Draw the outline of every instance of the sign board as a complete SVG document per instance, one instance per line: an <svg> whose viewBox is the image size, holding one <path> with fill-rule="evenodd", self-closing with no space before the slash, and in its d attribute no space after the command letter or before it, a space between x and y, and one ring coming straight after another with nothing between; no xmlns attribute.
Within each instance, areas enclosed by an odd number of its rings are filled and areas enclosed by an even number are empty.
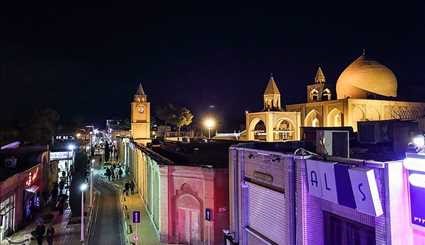
<svg viewBox="0 0 425 245"><path fill-rule="evenodd" d="M284 157L279 155L267 153L249 151L245 151L244 158L244 178L248 181L274 188L284 193L286 177L284 177L286 172L286 166L284 161Z"/></svg>
<svg viewBox="0 0 425 245"><path fill-rule="evenodd" d="M337 186L336 186L334 166L336 165L336 163L324 162L312 160L308 160L306 168L307 168L307 176L309 188L309 193L314 196L336 203L338 203Z"/></svg>
<svg viewBox="0 0 425 245"><path fill-rule="evenodd" d="M51 162L53 160L64 160L71 159L72 157L72 151L65 151L63 152L50 152L50 158Z"/></svg>
<svg viewBox="0 0 425 245"><path fill-rule="evenodd" d="M205 220L210 221L211 221L212 217L212 210L210 208L206 208L205 211Z"/></svg>
<svg viewBox="0 0 425 245"><path fill-rule="evenodd" d="M132 216L133 223L140 223L141 218L141 214L140 211L133 211Z"/></svg>
<svg viewBox="0 0 425 245"><path fill-rule="evenodd" d="M424 207L425 199L425 189L420 187L415 186L410 184L409 189L410 196L411 216L411 223L420 227L425 228L425 211Z"/></svg>
<svg viewBox="0 0 425 245"><path fill-rule="evenodd" d="M361 168L349 168L349 174L352 188L356 204L356 210L363 213L377 217L383 214L383 212L376 182L374 171L373 169Z"/></svg>
<svg viewBox="0 0 425 245"><path fill-rule="evenodd" d="M352 168L348 165L336 163L314 160L307 160L306 163L308 190L309 194L316 197L344 206L355 209L359 212L377 217L383 214L383 212L376 181L374 171L373 169L365 168Z"/></svg>

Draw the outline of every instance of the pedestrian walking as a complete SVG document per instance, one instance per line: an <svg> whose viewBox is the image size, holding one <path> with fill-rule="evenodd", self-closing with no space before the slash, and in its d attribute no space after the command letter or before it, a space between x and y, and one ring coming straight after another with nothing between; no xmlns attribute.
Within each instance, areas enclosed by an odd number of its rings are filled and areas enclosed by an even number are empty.
<svg viewBox="0 0 425 245"><path fill-rule="evenodd" d="M110 168L106 168L106 170L105 174L107 177L110 182L111 180L111 176L112 174Z"/></svg>
<svg viewBox="0 0 425 245"><path fill-rule="evenodd" d="M134 194L135 185L133 180L130 181L130 186L131 194Z"/></svg>
<svg viewBox="0 0 425 245"><path fill-rule="evenodd" d="M43 241L44 234L45 232L45 228L44 224L40 223L42 224L38 224L33 234L35 237L37 241L37 243L38 245L42 245Z"/></svg>
<svg viewBox="0 0 425 245"><path fill-rule="evenodd" d="M119 168L118 173L119 178L122 178L123 172L121 168Z"/></svg>
<svg viewBox="0 0 425 245"><path fill-rule="evenodd" d="M53 243L53 238L55 233L55 229L54 229L52 224L50 224L47 230L46 234L46 238L48 245L52 245Z"/></svg>
<svg viewBox="0 0 425 245"><path fill-rule="evenodd" d="M127 197L129 192L130 187L130 183L128 182L126 182L125 185L125 193Z"/></svg>

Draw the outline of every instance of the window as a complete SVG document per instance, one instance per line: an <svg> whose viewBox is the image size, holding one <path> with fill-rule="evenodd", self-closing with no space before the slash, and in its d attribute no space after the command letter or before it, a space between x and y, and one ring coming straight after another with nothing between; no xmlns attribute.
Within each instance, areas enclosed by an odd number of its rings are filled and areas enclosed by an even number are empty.
<svg viewBox="0 0 425 245"><path fill-rule="evenodd" d="M329 89L325 89L322 94L322 98L327 100L331 100L331 93Z"/></svg>
<svg viewBox="0 0 425 245"><path fill-rule="evenodd" d="M313 89L310 93L310 97L311 101L318 101L319 97L318 99L319 92L315 89Z"/></svg>

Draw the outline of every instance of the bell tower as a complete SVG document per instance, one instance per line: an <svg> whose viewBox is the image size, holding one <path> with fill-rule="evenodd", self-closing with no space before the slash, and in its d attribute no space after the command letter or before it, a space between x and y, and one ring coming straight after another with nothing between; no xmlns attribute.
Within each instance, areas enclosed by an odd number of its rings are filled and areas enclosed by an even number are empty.
<svg viewBox="0 0 425 245"><path fill-rule="evenodd" d="M281 111L281 95L272 74L271 75L265 91L264 94L264 111Z"/></svg>
<svg viewBox="0 0 425 245"><path fill-rule="evenodd" d="M331 90L327 87L326 80L323 72L320 66L319 66L314 79L314 83L312 84L307 85L307 102L314 102L327 100L331 100L332 98Z"/></svg>
<svg viewBox="0 0 425 245"><path fill-rule="evenodd" d="M150 127L150 104L147 100L147 97L145 93L141 84L139 86L131 104L131 136L135 142L144 144L149 143L151 139L150 136L151 132Z"/></svg>

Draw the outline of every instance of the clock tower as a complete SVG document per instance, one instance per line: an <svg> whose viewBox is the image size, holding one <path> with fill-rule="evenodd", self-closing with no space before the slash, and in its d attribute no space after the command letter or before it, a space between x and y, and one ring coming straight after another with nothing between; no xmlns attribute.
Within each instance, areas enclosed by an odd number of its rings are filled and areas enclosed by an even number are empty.
<svg viewBox="0 0 425 245"><path fill-rule="evenodd" d="M141 84L139 86L132 102L131 103L131 134L135 142L144 144L149 143L151 139L150 136L151 132L150 127L150 104L147 100L147 97L145 93Z"/></svg>

